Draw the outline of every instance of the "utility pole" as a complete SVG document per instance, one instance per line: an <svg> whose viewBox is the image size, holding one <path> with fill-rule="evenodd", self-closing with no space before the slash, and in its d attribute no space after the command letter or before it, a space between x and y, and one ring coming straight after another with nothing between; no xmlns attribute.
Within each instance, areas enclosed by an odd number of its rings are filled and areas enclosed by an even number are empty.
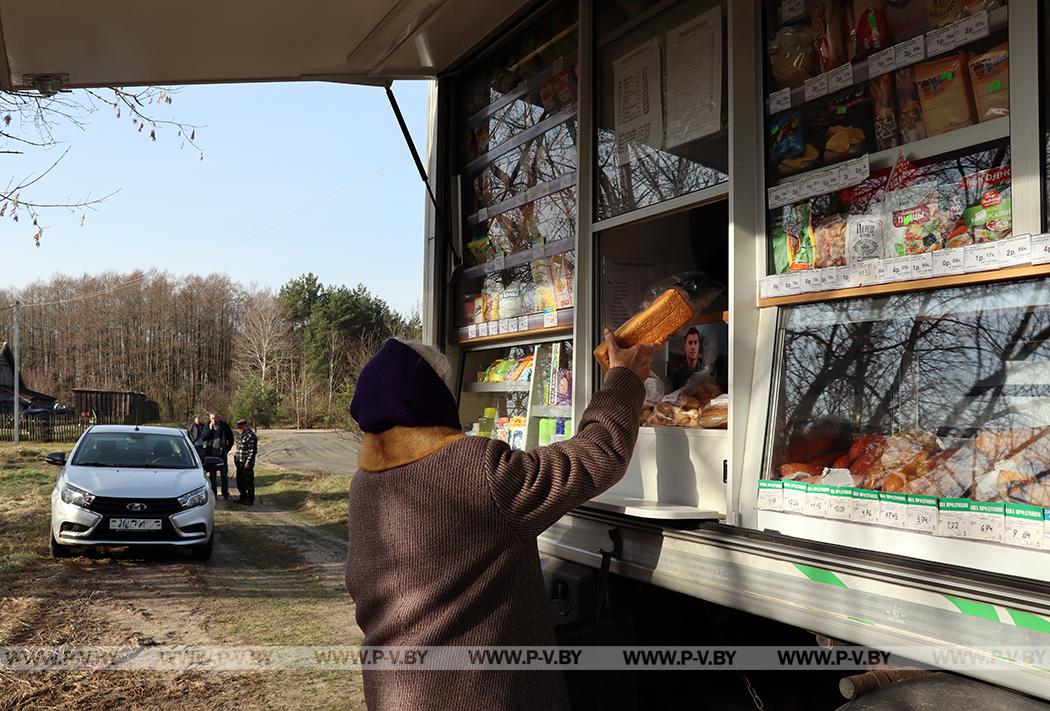
<svg viewBox="0 0 1050 711"><path fill-rule="evenodd" d="M13 442L17 444L20 440L20 327L21 305L20 301L15 301L14 306L13 351L14 362L13 383L14 402L13 403Z"/></svg>

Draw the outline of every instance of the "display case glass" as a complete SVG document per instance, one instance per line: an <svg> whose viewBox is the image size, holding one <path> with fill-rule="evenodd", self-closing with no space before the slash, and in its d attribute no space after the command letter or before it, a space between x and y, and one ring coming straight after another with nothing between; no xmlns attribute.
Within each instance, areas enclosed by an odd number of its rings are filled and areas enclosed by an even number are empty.
<svg viewBox="0 0 1050 711"><path fill-rule="evenodd" d="M725 21L722 3L717 0L684 0L674 3L651 0L603 0L595 5L595 36L597 60L595 95L595 221L602 220L728 181L728 154Z"/></svg>
<svg viewBox="0 0 1050 711"><path fill-rule="evenodd" d="M1009 527L1011 516L1038 519L1041 542L1043 509L1050 506L1050 279L1036 279L786 307L779 316L774 393L767 442L765 479L784 486L780 510L920 530L939 534L1026 545L1023 527ZM828 508L828 502L812 510L803 509L808 492L874 502L874 506ZM929 529L909 515L924 510L941 510L941 522L964 506L968 517L952 529L926 519ZM895 511L900 518L885 519L885 511Z"/></svg>

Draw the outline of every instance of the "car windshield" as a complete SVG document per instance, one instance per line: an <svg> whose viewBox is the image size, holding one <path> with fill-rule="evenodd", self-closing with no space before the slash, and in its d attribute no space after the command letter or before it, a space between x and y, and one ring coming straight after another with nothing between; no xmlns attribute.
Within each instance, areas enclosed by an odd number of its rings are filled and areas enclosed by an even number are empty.
<svg viewBox="0 0 1050 711"><path fill-rule="evenodd" d="M75 466L170 469L189 469L198 466L196 458L185 438L174 435L139 432L96 432L87 434L77 450L71 464Z"/></svg>

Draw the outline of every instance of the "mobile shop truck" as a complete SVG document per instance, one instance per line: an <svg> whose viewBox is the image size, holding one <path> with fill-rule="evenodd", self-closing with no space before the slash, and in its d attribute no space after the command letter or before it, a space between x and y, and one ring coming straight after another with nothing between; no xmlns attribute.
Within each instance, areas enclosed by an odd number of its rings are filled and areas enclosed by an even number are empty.
<svg viewBox="0 0 1050 711"><path fill-rule="evenodd" d="M613 574L864 646L957 650L1044 646L1050 637L1050 351L1050 241L1046 230L1046 45L1050 16L1036 0L880 3L809 0L563 0L422 0L315 3L309 11L273 0L201 10L133 4L47 6L22 0L0 0L4 89L245 81L319 80L382 86L395 79L434 78L425 166L429 178L425 248L425 336L458 362L461 421L470 428L526 449L569 437L602 374L591 354L603 326L622 323L664 287L678 284L694 299L694 319L657 354L636 453L624 481L558 522L539 540L550 569L567 562L596 568L615 531ZM965 673L1049 699L1050 675L1037 665L1003 660L998 669Z"/></svg>

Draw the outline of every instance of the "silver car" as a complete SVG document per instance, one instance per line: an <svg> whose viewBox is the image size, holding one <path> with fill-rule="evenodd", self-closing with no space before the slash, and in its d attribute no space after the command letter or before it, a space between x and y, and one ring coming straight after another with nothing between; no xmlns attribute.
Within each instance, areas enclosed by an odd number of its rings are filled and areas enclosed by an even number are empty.
<svg viewBox="0 0 1050 711"><path fill-rule="evenodd" d="M214 463L202 460L184 431L175 428L113 425L100 425L89 428L78 440L68 458L63 451L47 454L46 462L63 468L52 493L50 549L53 557L67 557L75 547L101 545L171 545L188 547L195 559L208 560L212 554L215 496L206 482L204 465Z"/></svg>

